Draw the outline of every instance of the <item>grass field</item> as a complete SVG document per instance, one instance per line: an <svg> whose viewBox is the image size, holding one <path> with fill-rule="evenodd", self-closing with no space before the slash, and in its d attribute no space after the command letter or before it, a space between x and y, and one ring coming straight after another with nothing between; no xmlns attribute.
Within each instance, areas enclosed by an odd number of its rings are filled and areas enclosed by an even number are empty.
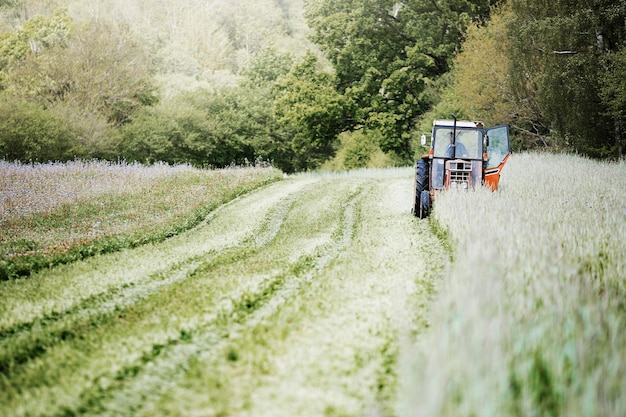
<svg viewBox="0 0 626 417"><path fill-rule="evenodd" d="M626 163L601 163L573 156L523 154L514 156L504 172L500 191L493 193L483 190L467 193L448 193L438 198L433 220L446 231L454 247L454 262L439 285L437 301L432 305L430 331L414 350L408 349L406 366L414 370L407 377L402 415L477 416L626 416L626 240Z"/></svg>
<svg viewBox="0 0 626 417"><path fill-rule="evenodd" d="M237 196L281 178L281 173L273 168L254 167L219 170L198 170L186 165L155 165L147 167L137 164L80 161L63 164L17 164L0 162L0 280L28 275L39 269L76 260L99 253L106 253L151 242L160 241L190 228L202 221L211 210Z"/></svg>
<svg viewBox="0 0 626 417"><path fill-rule="evenodd" d="M61 225L51 234L37 229L37 213L57 212L58 221L70 226L79 205L111 201L83 224L108 224L111 236L134 236L136 244L116 247L41 268L0 283L0 416L100 415L133 416L492 416L625 415L626 374L626 261L626 164L599 163L572 156L516 154L505 168L500 191L452 192L439 196L431 220L419 220L410 215L413 183L412 169L367 170L344 173L311 173L288 177L268 168L216 173L180 167L96 166L107 172L98 178L117 184L82 198L50 198L56 190L72 196L73 186L41 186L49 202L14 203L2 221L32 233L28 239L34 253L62 241L86 240L89 228L63 234ZM135 212L148 199L155 208L129 219L127 229L100 219L118 218L118 202L131 195L140 196L131 204ZM222 190L219 199L199 201L185 194L190 190ZM19 233L3 234L3 253L15 254ZM60 182L82 184L84 166ZM136 171L136 180L124 182L115 169ZM161 222L163 203L178 213ZM197 216L194 204L180 204L189 197L205 210ZM37 166L43 170L71 170L72 166ZM135 193L161 183L159 193ZM196 219L185 227L170 229L189 218ZM45 176L32 173L32 185ZM4 165L18 171L25 167Z"/></svg>

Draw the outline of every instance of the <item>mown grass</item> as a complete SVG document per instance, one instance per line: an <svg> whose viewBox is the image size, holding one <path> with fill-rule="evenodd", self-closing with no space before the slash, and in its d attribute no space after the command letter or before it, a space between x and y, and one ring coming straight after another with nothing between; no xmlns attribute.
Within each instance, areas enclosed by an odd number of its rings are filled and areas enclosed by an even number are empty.
<svg viewBox="0 0 626 417"><path fill-rule="evenodd" d="M61 293L51 312L27 325L10 326L0 346L0 415L4 411L7 415L88 414L138 415L167 414L170 408L180 409L198 404L184 404L176 399L155 411L150 409L175 379L186 374L188 368L202 359L199 354L234 362L245 354L245 349L235 349L231 340L245 334L244 329L252 314L271 315L280 305L267 305L281 295L286 301L291 290L287 284L308 273L329 245L332 250L336 213L344 202L344 188L336 186L332 193L320 196L318 191L306 194L299 206L307 210L309 202L322 199L323 203L305 217L288 215L295 200L287 196L267 211L264 222L240 242L217 253L209 251L190 268L183 267L189 262L196 262L195 258L187 259L202 234L206 239L219 230L221 220L229 221L229 228L242 228L233 215L223 216L189 233L174 238L186 249L177 254L182 269L187 271L184 279L172 282L129 303L123 301L133 286L116 287L112 294L107 293L78 302L82 291L76 286L65 287L66 297L73 300L74 307L66 309ZM208 383L201 388L212 407L238 408L237 397L229 399L227 388L215 373L219 369L209 369L201 381ZM60 276L84 273L80 265L67 265L54 270L58 277L40 272L28 280L5 282L4 289L21 288L37 280L41 286L60 284ZM153 246L151 251L127 251L122 264L150 262L149 252L158 258L160 245L169 247L169 241ZM111 254L88 260L88 265L108 272L120 259ZM245 203L248 215L254 215L252 208L264 204L253 200ZM167 279L176 268L161 271L164 276L151 276L151 280ZM30 297L38 299L46 299L43 294L35 293ZM103 280L116 280L105 272ZM21 317L18 311L6 312L11 315ZM294 229L292 222L302 225ZM216 379L220 385L211 384Z"/></svg>
<svg viewBox="0 0 626 417"><path fill-rule="evenodd" d="M24 277L40 269L85 258L100 253L106 253L163 240L196 226L212 210L229 200L282 177L280 171L266 167L252 167L217 170L200 170L185 165L175 166L161 165L145 166L134 164L78 161L64 164L23 164L0 162L0 280Z"/></svg>
<svg viewBox="0 0 626 417"><path fill-rule="evenodd" d="M438 197L432 220L445 230L455 252L453 264L438 288L438 296L432 307L430 331L411 352L413 371L404 383L406 390L399 414L410 416L432 415L443 416L623 416L626 412L626 269L626 163L602 163L575 156L516 154L504 171L500 190L494 193L481 189L474 192L448 192Z"/></svg>
<svg viewBox="0 0 626 417"><path fill-rule="evenodd" d="M362 184L363 190L337 207L339 184L326 187L324 197L320 192L299 198L274 244L281 252L285 242L297 242L315 233L311 226L319 224L317 210L327 206L334 214L324 221L340 216L330 244L325 244L311 257L302 258L289 272L290 278L281 284L281 290L274 293L273 298L259 314L232 333L220 351L195 358L177 383L166 391L157 404L152 406L155 414L183 415L298 416L319 416L392 415L396 392L398 347L401 336L423 330L423 317L415 317L431 294L430 289L435 275L424 277L425 263L428 253L434 263L446 262L437 239L427 233L427 225L417 224L409 213L411 196L404 199L388 189L391 184L410 190L410 180L380 181L364 180L362 173L346 177L342 182ZM313 200L328 199L328 203L319 204ZM389 200L381 202L383 193Z"/></svg>
<svg viewBox="0 0 626 417"><path fill-rule="evenodd" d="M425 325L423 306L432 295L433 283L439 274L424 274L427 258L439 265L446 257L437 239L428 232L428 224L417 222L410 213L411 176L409 170L371 174L362 172L346 176L304 176L284 180L221 207L195 229L162 242L91 258L35 273L28 279L0 282L0 292L7 296L0 300L0 414L9 416L42 415L114 415L118 416L165 415L238 415L271 416L318 415L336 416L361 415L372 412L391 417L397 386L399 339L404 335L417 335Z"/></svg>

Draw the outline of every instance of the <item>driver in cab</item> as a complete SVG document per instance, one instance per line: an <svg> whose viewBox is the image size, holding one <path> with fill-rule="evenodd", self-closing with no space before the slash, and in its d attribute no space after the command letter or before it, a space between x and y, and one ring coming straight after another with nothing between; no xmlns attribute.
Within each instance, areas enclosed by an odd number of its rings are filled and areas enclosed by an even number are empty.
<svg viewBox="0 0 626 417"><path fill-rule="evenodd" d="M449 143L446 148L445 153L445 158L453 158L468 157L469 153L463 143L457 141L455 142L453 132L450 132L448 135ZM456 153L455 151L456 148Z"/></svg>

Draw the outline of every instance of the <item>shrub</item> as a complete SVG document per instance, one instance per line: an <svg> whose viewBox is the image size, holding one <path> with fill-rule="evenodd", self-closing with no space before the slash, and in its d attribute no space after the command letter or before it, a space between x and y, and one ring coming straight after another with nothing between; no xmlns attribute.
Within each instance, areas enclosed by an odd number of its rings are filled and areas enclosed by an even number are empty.
<svg viewBox="0 0 626 417"><path fill-rule="evenodd" d="M77 140L76 135L61 117L46 110L37 104L21 101L16 102L0 101L0 156L6 160L35 161L40 161L44 162L53 160L64 161L72 159L77 148Z"/></svg>

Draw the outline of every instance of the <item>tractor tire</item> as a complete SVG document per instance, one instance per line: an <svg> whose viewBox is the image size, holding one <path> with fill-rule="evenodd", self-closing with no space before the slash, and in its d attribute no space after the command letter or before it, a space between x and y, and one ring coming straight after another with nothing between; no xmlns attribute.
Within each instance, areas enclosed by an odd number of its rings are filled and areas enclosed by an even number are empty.
<svg viewBox="0 0 626 417"><path fill-rule="evenodd" d="M427 189L421 192L419 219L423 219L429 216L430 212L431 204L430 197L430 193Z"/></svg>
<svg viewBox="0 0 626 417"><path fill-rule="evenodd" d="M423 218L427 217L430 210L430 194L428 197L428 205L427 210L424 210L423 203L424 202L423 193L425 190L429 194L429 160L423 158L417 161L416 168L415 194L414 205L412 211L414 215Z"/></svg>

